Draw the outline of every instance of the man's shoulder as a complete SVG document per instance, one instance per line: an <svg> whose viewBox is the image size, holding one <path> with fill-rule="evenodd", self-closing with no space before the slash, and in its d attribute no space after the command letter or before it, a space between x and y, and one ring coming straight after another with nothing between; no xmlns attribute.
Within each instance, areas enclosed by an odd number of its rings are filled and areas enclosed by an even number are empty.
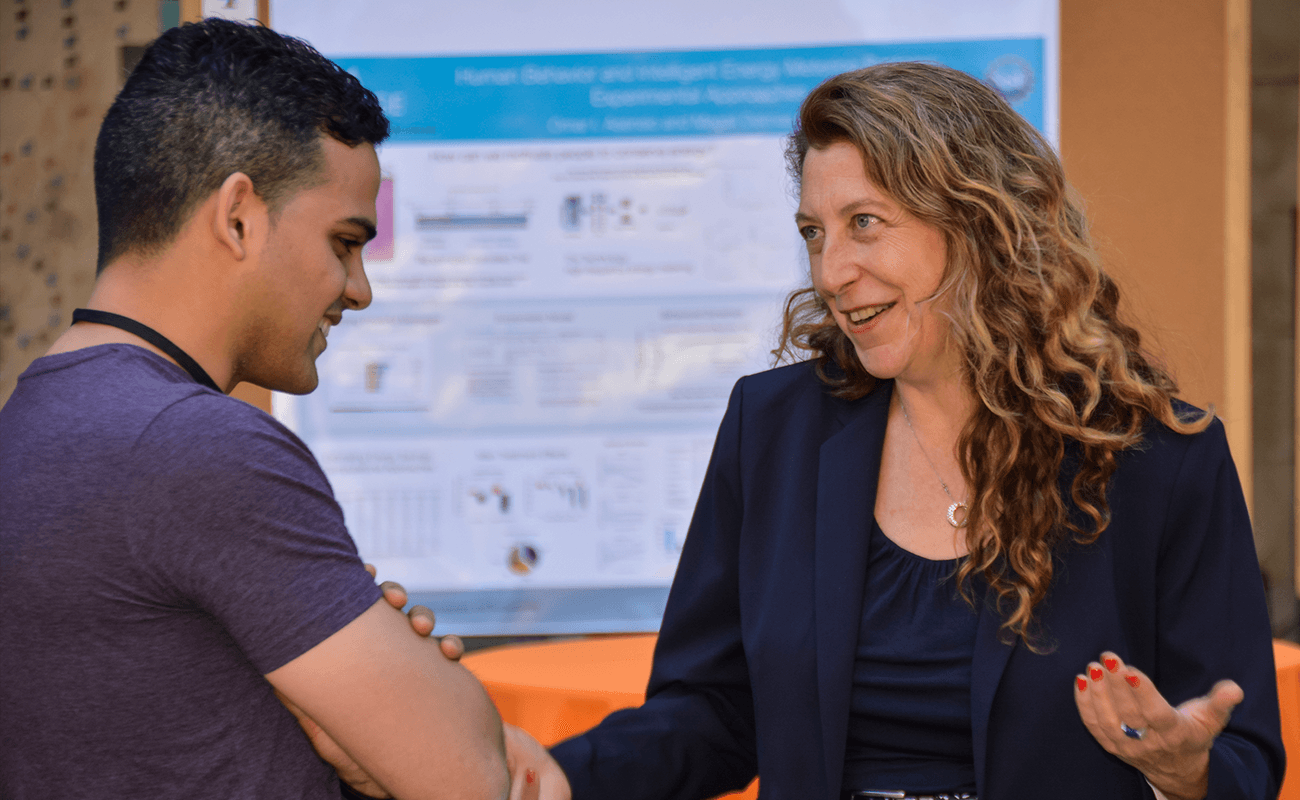
<svg viewBox="0 0 1300 800"><path fill-rule="evenodd" d="M175 365L150 352L131 345L113 344L48 356L35 362L16 391L11 425L29 432L43 427L47 432L33 434L40 439L76 439L86 455L127 462L131 469L147 474L229 470L250 464L273 463L282 471L320 473L308 447L291 431L260 408L199 385Z"/></svg>
<svg viewBox="0 0 1300 800"><path fill-rule="evenodd" d="M158 411L133 444L132 460L143 464L164 463L173 469L183 464L192 470L216 472L253 467L270 467L276 472L320 474L320 468L307 445L292 432L270 415L240 400L204 390L179 399Z"/></svg>
<svg viewBox="0 0 1300 800"><path fill-rule="evenodd" d="M19 378L15 392L5 410L28 421L63 418L74 426L99 426L129 435L144 427L163 410L189 398L202 395L223 396L197 384L176 365L141 347L120 343L110 343L44 356L34 361Z"/></svg>
<svg viewBox="0 0 1300 800"><path fill-rule="evenodd" d="M158 408L151 425L155 434L172 433L184 438L207 439L223 439L229 436L265 437L291 440L300 445L295 435L269 414L241 400L208 390L200 390L175 397L163 407Z"/></svg>

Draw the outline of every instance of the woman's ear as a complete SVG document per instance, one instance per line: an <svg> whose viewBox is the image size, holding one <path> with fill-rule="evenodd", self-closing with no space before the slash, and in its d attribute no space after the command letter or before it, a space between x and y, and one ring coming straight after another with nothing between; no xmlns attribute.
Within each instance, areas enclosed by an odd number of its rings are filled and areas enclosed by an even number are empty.
<svg viewBox="0 0 1300 800"><path fill-rule="evenodd" d="M251 179L241 171L229 175L217 191L215 208L212 219L212 232L219 246L226 248L236 260L244 260L249 254L249 239L266 224L267 216L265 204L255 191Z"/></svg>

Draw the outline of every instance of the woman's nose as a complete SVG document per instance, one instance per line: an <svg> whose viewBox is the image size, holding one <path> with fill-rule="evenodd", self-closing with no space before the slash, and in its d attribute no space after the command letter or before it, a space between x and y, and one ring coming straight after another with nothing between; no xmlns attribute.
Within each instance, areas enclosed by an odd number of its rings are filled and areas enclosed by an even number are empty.
<svg viewBox="0 0 1300 800"><path fill-rule="evenodd" d="M857 254L850 243L828 236L818 257L816 266L819 273L815 278L815 282L823 293L832 296L840 294L860 276L860 266L857 262Z"/></svg>

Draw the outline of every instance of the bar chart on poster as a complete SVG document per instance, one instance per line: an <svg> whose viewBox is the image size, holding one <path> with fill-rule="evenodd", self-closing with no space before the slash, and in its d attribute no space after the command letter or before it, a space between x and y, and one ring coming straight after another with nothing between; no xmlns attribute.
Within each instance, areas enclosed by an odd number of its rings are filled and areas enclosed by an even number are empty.
<svg viewBox="0 0 1300 800"><path fill-rule="evenodd" d="M379 234L364 253L375 302L332 330L315 394L274 397L275 413L310 445L326 471L362 556L439 613L439 631L478 635L656 630L720 419L737 378L771 367L784 297L807 281L807 262L792 219L796 198L783 153L799 102L821 79L892 59L937 61L966 71L997 87L1019 112L1054 140L1056 121L1056 3L920 1L903 11L888 3L817 0L798 7L746 4L744 22L735 20L735 4L671 2L611 18L607 5L581 0L557 8L495 0L464 8L412 2L377 4L276 0L272 25L309 41L377 93L392 124L392 138L380 147Z"/></svg>

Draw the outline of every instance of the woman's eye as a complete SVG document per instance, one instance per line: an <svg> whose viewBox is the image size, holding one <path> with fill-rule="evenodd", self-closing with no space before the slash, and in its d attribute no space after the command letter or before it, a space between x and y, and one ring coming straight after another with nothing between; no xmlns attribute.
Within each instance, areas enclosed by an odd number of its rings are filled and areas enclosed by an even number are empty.
<svg viewBox="0 0 1300 800"><path fill-rule="evenodd" d="M817 228L810 226L804 226L799 229L800 236L807 241L811 241L816 239L818 232Z"/></svg>
<svg viewBox="0 0 1300 800"><path fill-rule="evenodd" d="M870 226L871 223L876 219L873 215L867 214L859 214L854 216L854 223L857 228L862 229Z"/></svg>

